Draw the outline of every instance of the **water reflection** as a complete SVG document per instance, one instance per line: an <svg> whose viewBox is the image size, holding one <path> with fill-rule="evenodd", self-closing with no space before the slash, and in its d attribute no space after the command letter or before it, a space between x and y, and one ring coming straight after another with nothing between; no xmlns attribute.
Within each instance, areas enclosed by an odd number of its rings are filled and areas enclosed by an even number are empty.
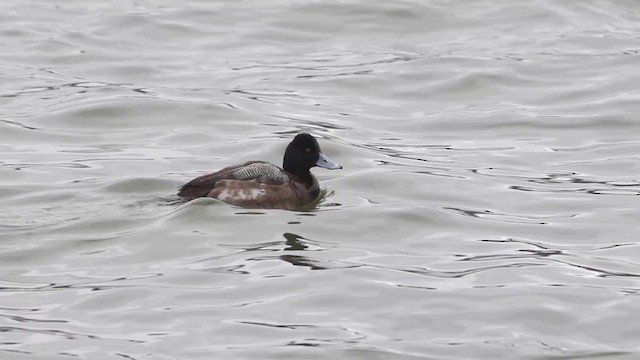
<svg viewBox="0 0 640 360"><path fill-rule="evenodd" d="M322 265L317 261L311 259L305 256L297 254L283 254L278 257L282 260L295 266L309 267L312 270L321 270L328 269ZM302 251L306 250L310 247L303 243L308 240L299 235L292 233L283 233L283 237L286 239L285 244L288 246L282 250L285 251Z"/></svg>
<svg viewBox="0 0 640 360"><path fill-rule="evenodd" d="M328 268L320 265L316 261L312 260L307 257L299 255L282 255L278 258L295 266L309 267L312 270L324 270Z"/></svg>
<svg viewBox="0 0 640 360"><path fill-rule="evenodd" d="M283 236L286 240L285 244L289 247L284 249L285 251L292 250L304 250L308 248L308 246L304 245L302 241L300 240L305 240L304 238L296 234L290 233L289 234L288 232L283 234Z"/></svg>

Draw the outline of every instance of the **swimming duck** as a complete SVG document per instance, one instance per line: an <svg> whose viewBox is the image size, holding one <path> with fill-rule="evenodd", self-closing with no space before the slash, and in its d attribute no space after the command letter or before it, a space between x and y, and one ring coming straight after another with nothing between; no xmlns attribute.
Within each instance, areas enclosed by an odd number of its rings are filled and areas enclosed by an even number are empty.
<svg viewBox="0 0 640 360"><path fill-rule="evenodd" d="M310 203L319 196L320 190L318 179L310 172L310 168L317 166L329 169L339 169L343 167L328 158L321 152L318 142L312 135L305 133L299 133L287 146L284 156L282 168L267 162L259 161L250 161L243 164L226 167L216 172L198 177L183 185L179 190L178 195L190 200L201 197L212 197L230 204L246 208L265 208L296 209Z"/></svg>

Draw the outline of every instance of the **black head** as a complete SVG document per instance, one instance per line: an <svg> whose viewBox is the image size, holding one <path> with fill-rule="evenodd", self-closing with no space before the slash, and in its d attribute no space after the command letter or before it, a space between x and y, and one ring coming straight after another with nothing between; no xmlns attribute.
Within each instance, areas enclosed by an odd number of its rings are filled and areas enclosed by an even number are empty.
<svg viewBox="0 0 640 360"><path fill-rule="evenodd" d="M302 175L308 173L310 168L317 166L329 169L341 169L341 166L327 158L321 151L317 140L309 134L305 133L300 133L295 137L287 147L285 152L283 164L283 169L292 173Z"/></svg>

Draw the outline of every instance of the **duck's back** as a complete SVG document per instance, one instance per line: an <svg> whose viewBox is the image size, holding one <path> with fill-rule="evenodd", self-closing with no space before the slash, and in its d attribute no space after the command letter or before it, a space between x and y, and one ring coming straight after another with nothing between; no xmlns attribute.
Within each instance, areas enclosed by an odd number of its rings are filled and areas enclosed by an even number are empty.
<svg viewBox="0 0 640 360"><path fill-rule="evenodd" d="M255 182L276 185L282 184L289 181L289 176L279 167L270 163L258 161L252 161L235 167L232 178L238 180L250 180Z"/></svg>
<svg viewBox="0 0 640 360"><path fill-rule="evenodd" d="M229 180L248 181L259 184L272 185L281 185L289 182L289 177L286 172L277 166L270 163L259 161L251 161L243 164L227 167L216 172L198 177L189 182L180 188L178 195L190 199L209 196L216 186L223 180Z"/></svg>

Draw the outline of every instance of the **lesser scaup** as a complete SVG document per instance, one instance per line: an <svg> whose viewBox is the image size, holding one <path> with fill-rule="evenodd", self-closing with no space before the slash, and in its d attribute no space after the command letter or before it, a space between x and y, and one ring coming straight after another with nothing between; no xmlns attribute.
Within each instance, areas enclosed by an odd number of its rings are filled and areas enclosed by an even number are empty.
<svg viewBox="0 0 640 360"><path fill-rule="evenodd" d="M250 161L243 164L227 167L216 172L195 178L180 188L178 195L190 200L201 197L212 197L227 203L246 208L267 208L296 209L310 203L318 197L320 192L319 184L314 175L310 172L310 168L317 166L329 169L341 169L342 167L328 158L321 152L318 142L312 135L305 133L299 133L288 145L284 154L283 169L264 161Z"/></svg>

